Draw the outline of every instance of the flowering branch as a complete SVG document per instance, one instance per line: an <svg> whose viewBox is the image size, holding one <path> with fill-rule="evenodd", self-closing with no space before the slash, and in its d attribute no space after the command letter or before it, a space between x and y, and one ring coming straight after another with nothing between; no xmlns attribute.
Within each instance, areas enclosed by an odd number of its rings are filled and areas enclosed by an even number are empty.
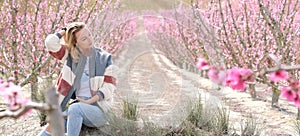
<svg viewBox="0 0 300 136"><path fill-rule="evenodd" d="M16 110L12 110L8 109L3 112L0 113L0 119L7 117L15 118L16 119L25 114L28 112L30 112L31 109L34 109L42 111L47 111L57 109L57 106L52 106L48 104L38 103L32 102L27 103L25 106L23 106Z"/></svg>
<svg viewBox="0 0 300 136"><path fill-rule="evenodd" d="M51 88L46 91L45 96L46 100L46 104L41 103L31 102L27 99L22 97L21 92L22 88L19 86L14 84L13 82L14 78L9 78L8 81L3 81L5 80L0 79L0 95L4 96L5 97L5 101L7 104L7 110L4 110L6 111L0 113L0 119L7 117L18 118L21 116L24 116L33 109L36 109L42 111L46 111L49 118L49 122L50 126L52 129L52 135L59 136L65 135L64 134L64 126L62 113L60 107L58 103L58 95L54 87Z"/></svg>
<svg viewBox="0 0 300 136"><path fill-rule="evenodd" d="M268 57L275 62L276 66L272 68L269 68L264 71L260 72L260 76L261 75L268 73L277 71L281 70L285 70L288 71L293 70L300 69L300 65L286 66L281 64L281 59L277 58L275 55L271 54L269 54Z"/></svg>
<svg viewBox="0 0 300 136"><path fill-rule="evenodd" d="M300 69L300 65L295 65L291 66L280 66L279 68L277 67L267 69L266 72L274 72L280 70L286 70L287 71Z"/></svg>
<svg viewBox="0 0 300 136"><path fill-rule="evenodd" d="M275 67L271 68L267 68L266 70L262 69L262 70L258 72L260 74L254 78L254 73L251 69L235 68L230 69L226 71L217 69L215 66L209 66L208 62L204 59L200 58L199 59L196 65L197 68L201 70L208 70L208 77L214 82L221 85L228 86L235 90L239 90L244 91L247 87L246 83L249 84L255 84L254 79L256 79L256 81L261 81L266 79L264 79L260 80L258 76L260 75L262 76L269 73L268 79L273 82L264 82L266 83L270 86L274 87L279 90L280 90L281 95L286 98L288 102L294 102L297 107L300 108L300 94L298 93L300 90L300 81L295 78L295 77L290 75L287 71L288 70L293 70L300 69L300 65L288 66L283 66L281 63L281 59L278 59L275 55L271 54L267 55L269 56L265 56L262 60L265 60L265 58L268 58L275 62ZM288 84L283 87L279 88L278 88L271 83L277 83L281 81L283 81Z"/></svg>

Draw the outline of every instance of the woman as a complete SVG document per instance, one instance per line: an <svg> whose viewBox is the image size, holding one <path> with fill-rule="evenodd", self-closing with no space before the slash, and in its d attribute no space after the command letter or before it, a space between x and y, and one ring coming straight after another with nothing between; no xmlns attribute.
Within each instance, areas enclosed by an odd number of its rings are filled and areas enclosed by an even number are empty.
<svg viewBox="0 0 300 136"><path fill-rule="evenodd" d="M108 111L111 106L113 99L113 93L116 88L116 66L112 65L112 58L110 54L99 48L94 47L93 37L92 37L91 33L84 23L80 22L75 22L70 24L67 28L56 33L48 35L45 41L45 45L50 54L55 58L61 60L64 64L56 86L59 93L63 101L61 102L61 106L67 116L66 126L67 136L79 136L82 125L83 124L89 127L100 127L106 123L105 113ZM70 99L75 97L78 102L70 105L66 111L65 108ZM50 136L50 128L48 127L39 135L46 136ZM59 40L63 37L65 44L61 45Z"/></svg>

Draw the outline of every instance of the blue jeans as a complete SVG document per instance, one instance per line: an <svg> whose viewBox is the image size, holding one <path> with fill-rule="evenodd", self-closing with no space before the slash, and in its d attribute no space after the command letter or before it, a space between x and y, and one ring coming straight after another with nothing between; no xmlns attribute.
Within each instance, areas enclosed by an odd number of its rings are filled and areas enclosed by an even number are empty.
<svg viewBox="0 0 300 136"><path fill-rule="evenodd" d="M70 136L79 136L82 125L83 124L89 127L98 127L102 126L107 122L103 110L96 104L98 103L89 104L78 102L79 103L75 103L69 106L68 110L64 111L63 113L68 115L68 116L65 122L65 126L67 131L67 135ZM52 136L44 130L38 135L41 136ZM88 99L90 98L84 97L80 97L84 99Z"/></svg>

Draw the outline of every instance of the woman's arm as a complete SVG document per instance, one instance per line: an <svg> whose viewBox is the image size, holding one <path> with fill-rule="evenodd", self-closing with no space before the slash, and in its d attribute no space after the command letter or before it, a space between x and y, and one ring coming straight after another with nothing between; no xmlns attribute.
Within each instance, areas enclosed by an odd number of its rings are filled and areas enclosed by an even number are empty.
<svg viewBox="0 0 300 136"><path fill-rule="evenodd" d="M60 60L64 60L66 58L68 51L67 52L66 47L60 44L60 38L61 38L65 35L65 31L64 30L60 30L60 31L54 34L50 34L46 37L45 41L45 45L50 55Z"/></svg>
<svg viewBox="0 0 300 136"><path fill-rule="evenodd" d="M87 103L87 104L91 104L98 101L99 100L100 100L99 96L98 95L94 95L91 99L85 100L81 98L77 97L76 99L80 102Z"/></svg>

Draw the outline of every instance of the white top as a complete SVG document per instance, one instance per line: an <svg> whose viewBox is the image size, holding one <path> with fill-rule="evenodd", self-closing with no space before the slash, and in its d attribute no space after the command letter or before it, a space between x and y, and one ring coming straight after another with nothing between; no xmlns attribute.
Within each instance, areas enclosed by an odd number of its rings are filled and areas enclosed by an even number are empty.
<svg viewBox="0 0 300 136"><path fill-rule="evenodd" d="M76 95L79 96L87 97L91 97L90 85L89 82L90 84L89 79L89 57L87 57L87 59L83 73L81 79L80 89L78 90Z"/></svg>

